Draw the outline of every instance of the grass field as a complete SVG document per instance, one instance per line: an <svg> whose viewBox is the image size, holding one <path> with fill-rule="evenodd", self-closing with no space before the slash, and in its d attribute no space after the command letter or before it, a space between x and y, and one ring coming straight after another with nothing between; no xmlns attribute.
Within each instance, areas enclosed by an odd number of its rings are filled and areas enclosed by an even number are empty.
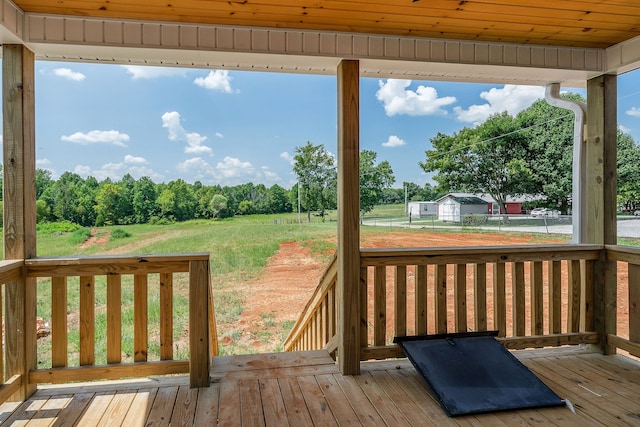
<svg viewBox="0 0 640 427"><path fill-rule="evenodd" d="M217 221L200 220L168 225L144 225L116 226L131 236L115 239L109 239L111 227L93 230L89 243L80 244L70 239L71 233L39 233L37 243L38 256L77 256L101 254L157 254L205 252L210 254L219 334L237 334L234 326L244 309L243 284L258 278L265 267L268 259L275 253L283 242L295 241L309 248L316 256L326 258L335 249L336 231L335 212L330 212L325 221L314 216L311 223L305 222L306 216L299 224L297 214L279 215L256 215ZM178 275L175 282L174 338L178 344L176 351L182 357L189 356L183 331L188 323L187 294L187 277ZM123 276L123 358L127 362L133 353L133 292L132 277ZM70 343L69 350L71 366L77 364L78 336L78 287L77 278L69 280L68 315ZM96 349L106 348L106 286L104 277L96 277ZM149 283L149 313L150 337L157 335L158 293L157 279L152 276ZM38 287L38 315L46 320L50 319L51 286L49 280L40 280ZM42 367L50 366L50 339L39 339L39 362ZM361 227L362 237L383 235L391 230L385 227ZM402 214L403 205L375 209L370 215ZM149 360L157 359L160 344L150 339ZM251 348L238 348L222 345L222 353L251 352ZM621 239L621 244L639 246L638 239ZM96 363L105 363L104 351L97 351ZM284 337L292 325L288 323L278 332ZM271 322L269 313L264 313L264 324ZM447 230L435 230L443 235L445 243ZM408 233L419 233L425 231L404 229ZM479 232L467 229L468 234ZM550 236L540 234L541 239Z"/></svg>

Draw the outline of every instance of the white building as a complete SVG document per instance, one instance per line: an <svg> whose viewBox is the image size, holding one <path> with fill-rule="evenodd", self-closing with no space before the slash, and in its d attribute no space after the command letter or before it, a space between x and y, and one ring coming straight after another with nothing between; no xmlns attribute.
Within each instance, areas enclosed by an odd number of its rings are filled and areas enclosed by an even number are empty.
<svg viewBox="0 0 640 427"><path fill-rule="evenodd" d="M488 215L489 204L485 201L475 196L458 196L453 194L449 194L437 200L438 206L438 220L445 221L460 222L465 215L483 214Z"/></svg>

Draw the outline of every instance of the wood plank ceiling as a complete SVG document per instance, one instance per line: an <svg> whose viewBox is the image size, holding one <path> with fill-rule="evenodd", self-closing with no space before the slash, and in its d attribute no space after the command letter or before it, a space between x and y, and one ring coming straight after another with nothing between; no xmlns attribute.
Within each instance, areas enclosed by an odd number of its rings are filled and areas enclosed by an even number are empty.
<svg viewBox="0 0 640 427"><path fill-rule="evenodd" d="M25 12L91 17L191 23L349 32L494 42L516 43L538 45L573 46L587 48L605 48L640 35L640 0L402 0L398 1L378 0L194 0L60 0L13 0Z"/></svg>

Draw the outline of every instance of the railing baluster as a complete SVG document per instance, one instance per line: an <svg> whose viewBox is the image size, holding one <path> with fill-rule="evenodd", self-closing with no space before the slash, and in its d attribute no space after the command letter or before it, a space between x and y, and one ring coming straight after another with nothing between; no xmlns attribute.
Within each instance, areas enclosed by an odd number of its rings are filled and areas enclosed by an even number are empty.
<svg viewBox="0 0 640 427"><path fill-rule="evenodd" d="M455 332L467 332L467 315L466 292L467 287L466 284L466 264L454 264L454 296L455 318Z"/></svg>
<svg viewBox="0 0 640 427"><path fill-rule="evenodd" d="M80 290L79 290L80 326L80 338L79 361L80 365L93 365L95 362L95 276L80 276L79 281Z"/></svg>
<svg viewBox="0 0 640 427"><path fill-rule="evenodd" d="M386 266L376 266L374 271L374 346L381 346L386 344Z"/></svg>
<svg viewBox="0 0 640 427"><path fill-rule="evenodd" d="M361 348L366 348L369 342L368 331L368 267L362 266L360 272L360 313L361 317L360 322L360 344ZM337 305L340 303L336 297L336 314L338 313L338 309Z"/></svg>
<svg viewBox="0 0 640 427"><path fill-rule="evenodd" d="M506 337L506 263L493 263L493 284L494 306L494 321L493 328L498 330L498 337Z"/></svg>
<svg viewBox="0 0 640 427"><path fill-rule="evenodd" d="M160 309L160 360L173 360L173 274L169 273L162 273L159 275L160 287L160 293L159 297Z"/></svg>
<svg viewBox="0 0 640 427"><path fill-rule="evenodd" d="M562 327L562 320L561 316L562 306L562 288L561 284L562 276L562 261L549 261L548 266L548 276L549 292L548 296L549 300L549 330L551 334L557 334L561 333Z"/></svg>
<svg viewBox="0 0 640 427"><path fill-rule="evenodd" d="M595 331L594 312L595 297L594 296L594 271L595 261L591 260L583 260L584 268L584 313L583 317L584 325L583 331Z"/></svg>
<svg viewBox="0 0 640 427"><path fill-rule="evenodd" d="M147 361L148 343L148 283L146 274L136 274L134 277L134 362L140 362Z"/></svg>
<svg viewBox="0 0 640 427"><path fill-rule="evenodd" d="M569 292L568 315L568 332L578 332L580 327L581 279L580 260L568 260Z"/></svg>
<svg viewBox="0 0 640 427"><path fill-rule="evenodd" d="M435 316L436 330L438 334L447 333L447 325L448 321L447 316L447 266L444 264L439 264L435 266L434 276L435 290Z"/></svg>
<svg viewBox="0 0 640 427"><path fill-rule="evenodd" d="M121 275L108 275L107 278L107 363L111 364L116 363L121 363L122 359L122 353L121 349L122 343L122 326L121 315L122 311L121 286Z"/></svg>
<svg viewBox="0 0 640 427"><path fill-rule="evenodd" d="M323 299L321 311L322 311L321 321L322 323L322 339L321 346L324 347L324 344L327 343L330 337L329 330L329 323L328 319L329 307L329 298L327 294Z"/></svg>
<svg viewBox="0 0 640 427"><path fill-rule="evenodd" d="M478 264L474 264L474 300L475 322L475 331L487 331L487 307L486 284L487 273L486 270L486 264L482 263Z"/></svg>
<svg viewBox="0 0 640 427"><path fill-rule="evenodd" d="M640 343L640 265L629 263L628 266L628 290L629 312L629 341L636 344ZM640 357L640 353L632 352L635 356Z"/></svg>
<svg viewBox="0 0 640 427"><path fill-rule="evenodd" d="M51 281L52 290L51 315L52 367L66 367L68 363L68 359L67 318L67 282L66 277L53 277Z"/></svg>
<svg viewBox="0 0 640 427"><path fill-rule="evenodd" d="M541 261L530 262L530 279L531 289L530 293L531 303L531 335L543 335L543 319L544 315L543 298L543 266Z"/></svg>
<svg viewBox="0 0 640 427"><path fill-rule="evenodd" d="M514 336L525 336L525 285L524 262L514 262L512 265L512 274L513 286L512 293L513 308L512 306L513 314L513 332Z"/></svg>
<svg viewBox="0 0 640 427"><path fill-rule="evenodd" d="M407 297L406 293L407 281L407 275L406 277L407 269L405 265L395 266L395 296L394 300L395 304L395 324L394 326L395 336L406 336L407 324Z"/></svg>
<svg viewBox="0 0 640 427"><path fill-rule="evenodd" d="M415 335L427 335L427 265L417 265L415 273Z"/></svg>
<svg viewBox="0 0 640 427"><path fill-rule="evenodd" d="M330 337L333 337L336 333L336 326L335 321L337 310L335 298L335 286L328 290L328 298L329 302L328 305L328 328Z"/></svg>

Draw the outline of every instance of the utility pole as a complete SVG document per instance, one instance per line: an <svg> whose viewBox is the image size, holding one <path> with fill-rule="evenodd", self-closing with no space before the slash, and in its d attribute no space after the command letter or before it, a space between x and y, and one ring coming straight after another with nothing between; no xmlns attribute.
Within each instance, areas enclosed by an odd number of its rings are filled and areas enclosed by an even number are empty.
<svg viewBox="0 0 640 427"><path fill-rule="evenodd" d="M406 216L408 212L408 186L406 182L403 182L403 184L405 192L404 215Z"/></svg>

